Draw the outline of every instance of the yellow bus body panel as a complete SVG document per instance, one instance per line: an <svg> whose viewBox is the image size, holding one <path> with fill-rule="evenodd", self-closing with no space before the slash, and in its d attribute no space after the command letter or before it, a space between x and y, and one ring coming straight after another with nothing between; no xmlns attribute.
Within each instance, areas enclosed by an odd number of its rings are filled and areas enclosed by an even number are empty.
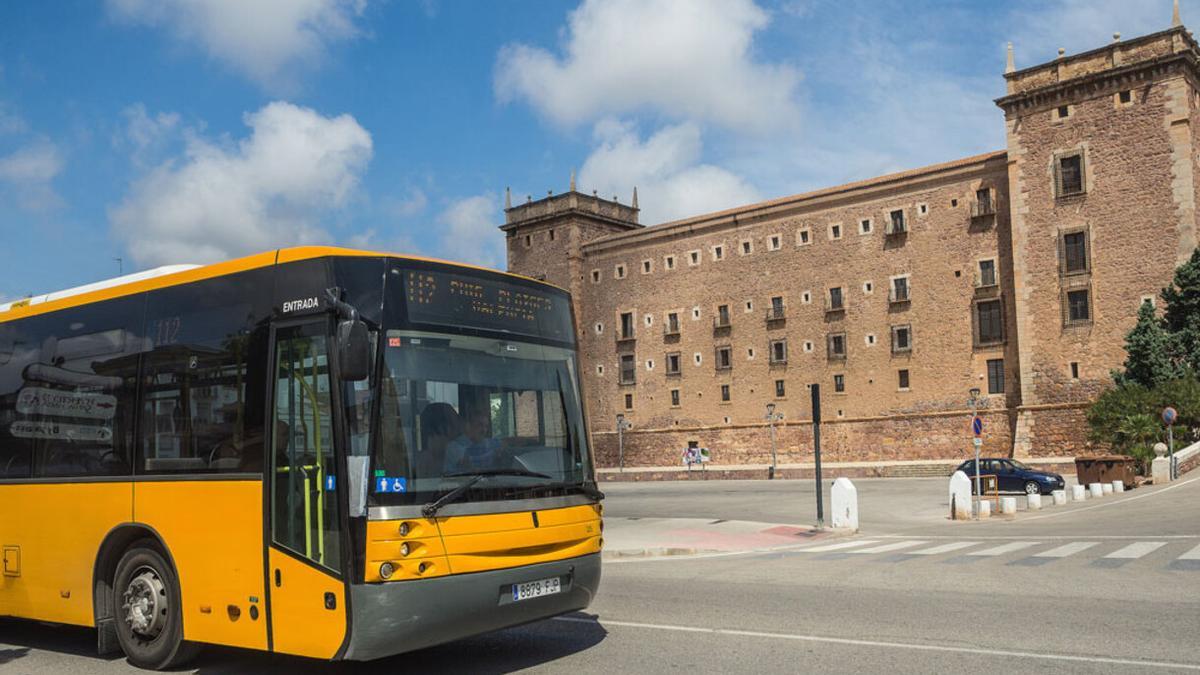
<svg viewBox="0 0 1200 675"><path fill-rule="evenodd" d="M258 480L224 481L216 480L140 482L134 484L135 519L151 527L162 537L176 568L180 581L184 635L186 640L257 649L267 649L263 561L262 482ZM258 606L258 619L251 619L250 606Z"/></svg>
<svg viewBox="0 0 1200 675"><path fill-rule="evenodd" d="M402 581L446 574L460 574L512 568L570 558L600 552L602 545L601 510L598 505L582 505L557 509L537 510L537 525L532 511L439 517L437 523L441 541L439 545L429 541L428 521L421 519L373 521L368 524L367 565L364 576L367 582L382 581L377 568L383 561L391 561L398 569L389 581ZM412 529L407 537L400 537L397 530L402 522L409 522ZM402 558L399 548L404 541L410 542L410 555ZM427 562L426 573L417 573L417 564Z"/></svg>
<svg viewBox="0 0 1200 675"><path fill-rule="evenodd" d="M0 548L17 548L18 575L0 574L0 615L85 626L94 626L93 597L93 568L101 542L113 527L131 520L131 484L125 481L67 484L0 484Z"/></svg>
<svg viewBox="0 0 1200 675"><path fill-rule="evenodd" d="M280 585L271 589L273 651L295 655L332 660L344 640L347 625L346 616L345 586L342 581L272 547L269 552L271 576L279 569ZM337 603L334 609L325 609L325 593L333 593Z"/></svg>

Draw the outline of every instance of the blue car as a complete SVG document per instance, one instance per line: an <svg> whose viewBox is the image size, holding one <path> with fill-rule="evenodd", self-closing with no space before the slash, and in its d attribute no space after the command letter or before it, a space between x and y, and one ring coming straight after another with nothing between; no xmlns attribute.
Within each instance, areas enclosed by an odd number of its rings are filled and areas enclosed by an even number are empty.
<svg viewBox="0 0 1200 675"><path fill-rule="evenodd" d="M998 487L999 492L1023 492L1027 494L1046 494L1065 487L1065 481L1061 475L1033 469L1016 460L1005 458L980 458L980 475L997 475ZM964 472L967 476L973 478L975 474L975 460L969 460L962 463L956 470Z"/></svg>

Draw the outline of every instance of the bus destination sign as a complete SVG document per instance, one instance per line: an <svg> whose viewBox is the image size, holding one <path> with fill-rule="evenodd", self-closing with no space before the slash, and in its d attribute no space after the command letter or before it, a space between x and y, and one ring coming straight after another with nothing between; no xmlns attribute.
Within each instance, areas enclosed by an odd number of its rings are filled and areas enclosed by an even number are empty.
<svg viewBox="0 0 1200 675"><path fill-rule="evenodd" d="M410 270L406 272L406 301L409 321L413 322L501 331L565 341L570 340L572 331L567 297L550 289L540 289L499 279L487 279L445 272Z"/></svg>

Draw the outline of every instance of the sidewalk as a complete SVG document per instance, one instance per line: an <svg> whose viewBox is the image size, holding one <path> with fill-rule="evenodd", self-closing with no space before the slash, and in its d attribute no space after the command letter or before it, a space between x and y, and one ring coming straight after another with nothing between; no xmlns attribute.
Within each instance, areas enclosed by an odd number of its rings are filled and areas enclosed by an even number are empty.
<svg viewBox="0 0 1200 675"><path fill-rule="evenodd" d="M605 559L660 557L767 551L794 547L838 535L830 530L818 530L806 525L787 525L751 521L692 518L623 518L605 517Z"/></svg>

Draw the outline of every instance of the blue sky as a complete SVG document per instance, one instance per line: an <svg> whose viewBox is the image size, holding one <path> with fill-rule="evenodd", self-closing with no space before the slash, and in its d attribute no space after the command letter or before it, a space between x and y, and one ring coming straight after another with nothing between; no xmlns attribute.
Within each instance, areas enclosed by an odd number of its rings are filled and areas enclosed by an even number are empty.
<svg viewBox="0 0 1200 675"><path fill-rule="evenodd" d="M605 0L476 2L435 0L127 0L0 3L0 301L115 276L120 258L125 272L181 261L202 263L295 243L329 243L421 253L503 267L502 204L506 185L517 200L565 190L572 169L579 173L579 189L628 200L635 184L647 224L1003 148L1003 121L992 99L1003 94L1004 44L1014 42L1018 68L1103 44L1118 30L1128 38L1168 27L1171 1L1065 0L993 2L782 0Z"/></svg>

